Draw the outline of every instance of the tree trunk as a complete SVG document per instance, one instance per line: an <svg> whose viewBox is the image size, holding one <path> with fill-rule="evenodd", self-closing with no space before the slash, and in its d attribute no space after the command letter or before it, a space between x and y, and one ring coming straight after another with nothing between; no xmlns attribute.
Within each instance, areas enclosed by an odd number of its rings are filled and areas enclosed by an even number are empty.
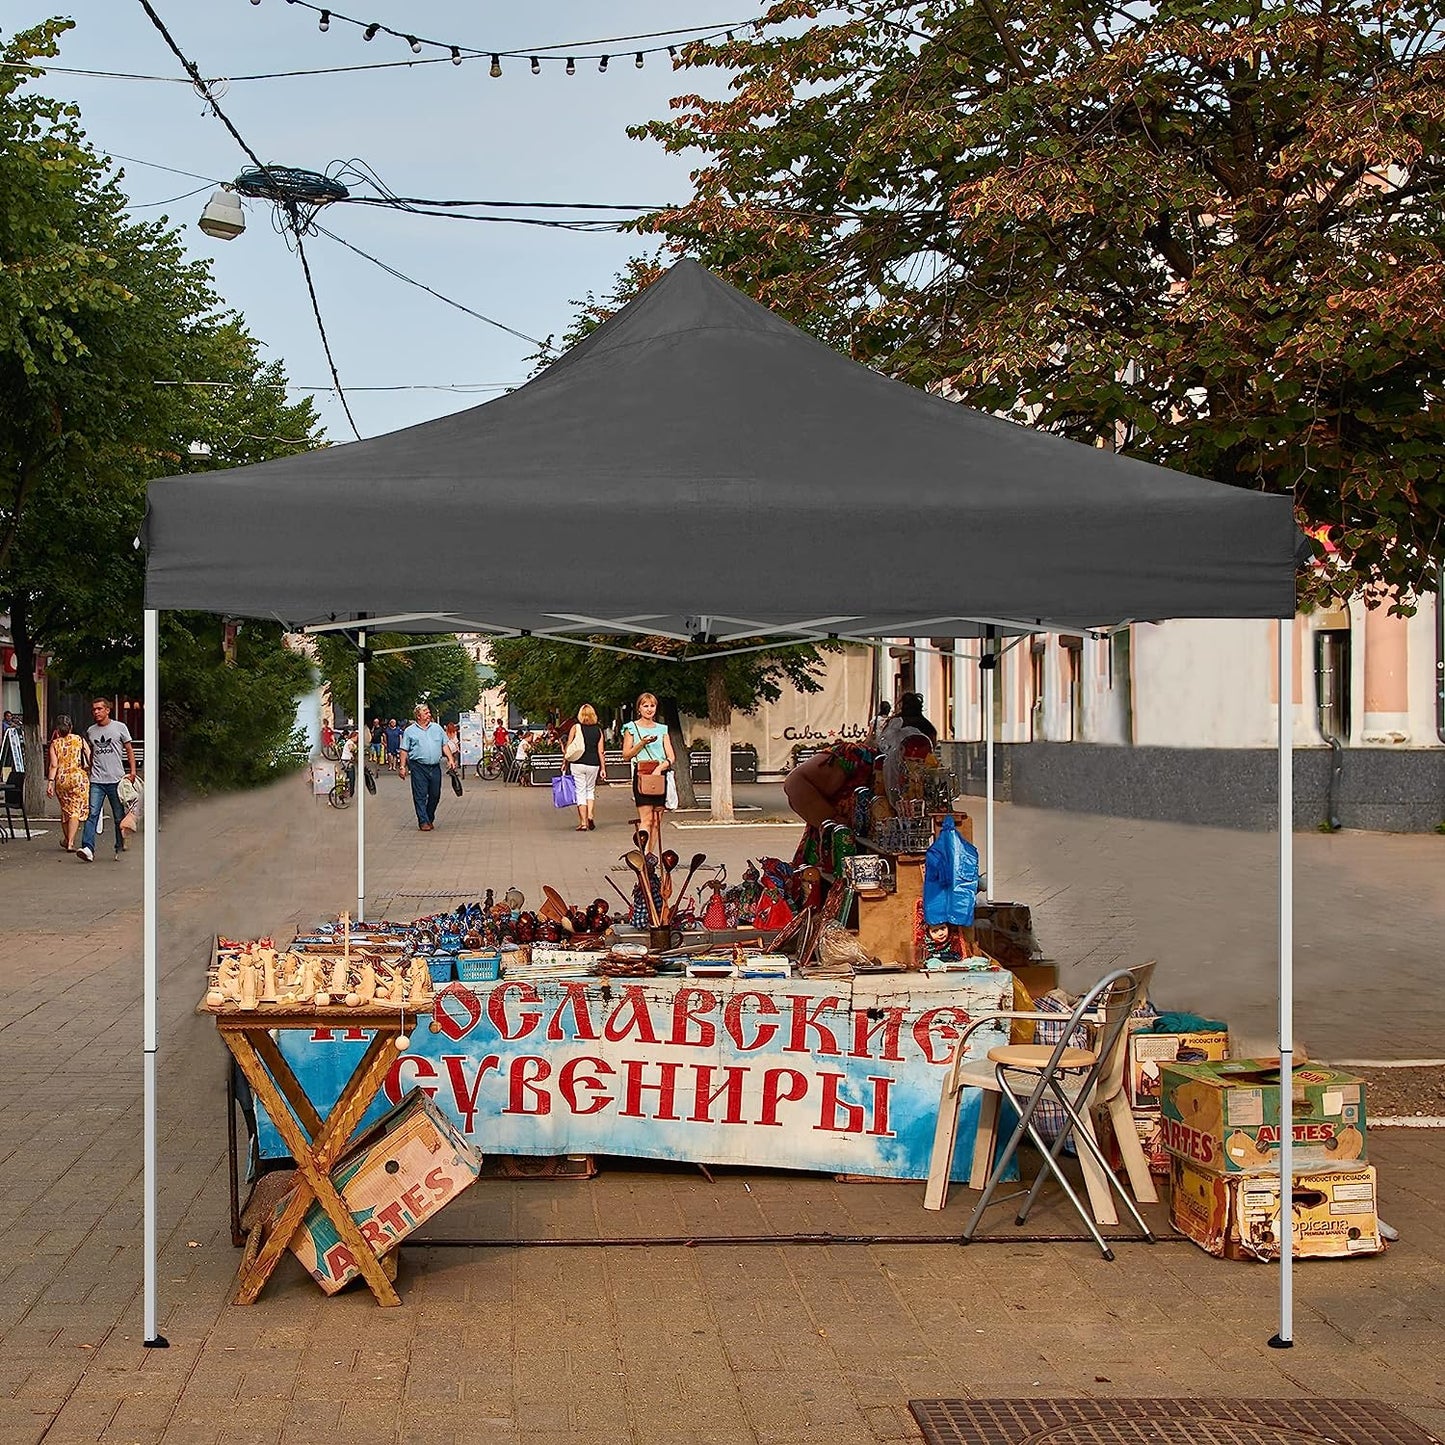
<svg viewBox="0 0 1445 1445"><path fill-rule="evenodd" d="M32 819L44 816L46 804L46 748L41 734L38 690L35 681L35 644L29 631L26 599L18 593L11 598L11 626L21 707L23 744L25 761L24 794L25 810Z"/></svg>
<svg viewBox="0 0 1445 1445"><path fill-rule="evenodd" d="M731 773L731 724L732 706L726 687L726 664L720 659L709 663L706 685L711 742L711 782L710 786L711 822L732 823L735 817Z"/></svg>
<svg viewBox="0 0 1445 1445"><path fill-rule="evenodd" d="M693 809L697 806L695 793L691 778L689 756L681 725L681 717L676 698L667 696L660 699L659 713L667 725L676 761L675 772L680 809Z"/></svg>

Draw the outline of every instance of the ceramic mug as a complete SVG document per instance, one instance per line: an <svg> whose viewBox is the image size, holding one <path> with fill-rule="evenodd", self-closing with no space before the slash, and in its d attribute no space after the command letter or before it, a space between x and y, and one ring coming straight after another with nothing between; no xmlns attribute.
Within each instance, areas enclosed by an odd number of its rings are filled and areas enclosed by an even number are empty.
<svg viewBox="0 0 1445 1445"><path fill-rule="evenodd" d="M844 860L844 871L850 883L860 894L880 894L891 890L893 884L891 863L888 859L876 854L867 853L851 855Z"/></svg>
<svg viewBox="0 0 1445 1445"><path fill-rule="evenodd" d="M653 953L663 953L681 945L683 938L682 930L664 925L649 928L649 951Z"/></svg>

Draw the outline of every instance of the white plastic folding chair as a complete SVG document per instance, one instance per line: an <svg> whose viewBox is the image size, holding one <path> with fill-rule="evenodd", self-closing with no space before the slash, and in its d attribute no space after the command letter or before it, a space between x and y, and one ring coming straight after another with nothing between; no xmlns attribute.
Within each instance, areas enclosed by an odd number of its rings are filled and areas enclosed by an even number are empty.
<svg viewBox="0 0 1445 1445"><path fill-rule="evenodd" d="M1036 1146L1044 1163L1016 1218L1023 1225L1047 1176L1056 1178L1106 1259L1114 1258L1097 1225L1118 1223L1111 1195L1117 1192L1144 1238L1152 1243L1152 1233L1109 1167L1094 1133L1092 1114L1097 1109L1108 1109L1134 1191L1144 1203L1157 1200L1122 1088L1129 1015L1146 990L1154 963L1108 973L1084 995L1064 1022L1057 1045L1005 1045L990 1050L984 1062L966 1058L968 1036L980 1026L1008 1017L1061 1022L1063 1015L1000 1011L973 1020L959 1042L944 1081L924 1207L941 1210L946 1199L955 1146L962 1088L973 1086L985 1091L975 1142L970 1185L983 1191L961 1238L970 1241L986 1207L998 1201L993 1196L1026 1136ZM1086 1209L1059 1164L1068 1139L1075 1138L1093 1213ZM1007 1096L1019 1119L1004 1150L995 1159L998 1108ZM1047 1102L1063 1121L1051 1143L1040 1132L1038 1115ZM1080 1027L1094 1030L1094 1044L1083 1049L1072 1042Z"/></svg>

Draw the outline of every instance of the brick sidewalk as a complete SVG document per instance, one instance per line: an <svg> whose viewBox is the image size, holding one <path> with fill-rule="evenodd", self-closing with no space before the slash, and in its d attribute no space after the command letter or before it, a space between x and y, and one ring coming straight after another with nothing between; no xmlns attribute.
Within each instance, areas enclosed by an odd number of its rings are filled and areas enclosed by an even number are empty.
<svg viewBox="0 0 1445 1445"><path fill-rule="evenodd" d="M337 1440L869 1442L918 1438L905 1402L917 1394L1361 1394L1386 1399L1438 1434L1445 1426L1438 1356L1445 1242L1438 1203L1440 1135L1373 1134L1384 1212L1405 1238L1384 1258L1299 1267L1296 1350L1269 1352L1278 1276L1269 1268L1215 1262L1187 1244L1123 1245L1113 1266L1080 1244L540 1248L404 1250L401 1310L378 1311L362 1293L325 1300L288 1260L254 1309L226 1304L236 1262L226 1221L221 1051L209 1022L192 1014L211 932L287 931L355 903L354 822L284 784L263 794L213 800L169 813L163 829L160 1301L169 1351L140 1349L139 851L81 866L44 838L0 846L0 889L9 926L0 949L0 1205L7 1247L0 1271L0 1441L297 1440L323 1431ZM1010 894L1034 904L1039 936L1073 981L1156 954L1161 1002L1199 1006L1266 1035L1272 996L1273 842L1257 836L1000 808L1000 873ZM1440 838L1299 836L1300 1032L1316 1052L1378 1057L1439 1053ZM437 1219L437 1236L472 1219L513 1239L756 1229L920 1234L962 1225L970 1195L958 1189L942 1218L921 1211L919 1187L720 1170L715 1185L688 1171L614 1167L590 1183L480 1183L467 1198L467 1217ZM418 836L400 780L385 775L367 821L371 897L401 913L430 911L429 891L552 884L570 897L591 898L627 843L625 790L603 795L599 831L577 836L544 792L470 782L464 800L444 797L436 834ZM789 852L790 830L676 831L677 851L719 853L735 878L747 854Z"/></svg>

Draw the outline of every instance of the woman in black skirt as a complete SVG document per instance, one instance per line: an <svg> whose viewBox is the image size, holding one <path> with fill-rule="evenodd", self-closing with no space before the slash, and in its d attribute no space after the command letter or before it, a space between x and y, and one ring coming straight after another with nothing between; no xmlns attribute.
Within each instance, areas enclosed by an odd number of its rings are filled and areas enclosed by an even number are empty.
<svg viewBox="0 0 1445 1445"><path fill-rule="evenodd" d="M676 764L666 724L656 721L658 701L652 693L643 693L637 700L637 717L623 727L623 755L625 760L634 761L633 794L639 817L639 826L648 833L647 850L660 860L662 851L661 836L662 820L666 805L665 796L666 773ZM642 779L659 779L664 786L655 792L644 790L657 787L657 782Z"/></svg>

